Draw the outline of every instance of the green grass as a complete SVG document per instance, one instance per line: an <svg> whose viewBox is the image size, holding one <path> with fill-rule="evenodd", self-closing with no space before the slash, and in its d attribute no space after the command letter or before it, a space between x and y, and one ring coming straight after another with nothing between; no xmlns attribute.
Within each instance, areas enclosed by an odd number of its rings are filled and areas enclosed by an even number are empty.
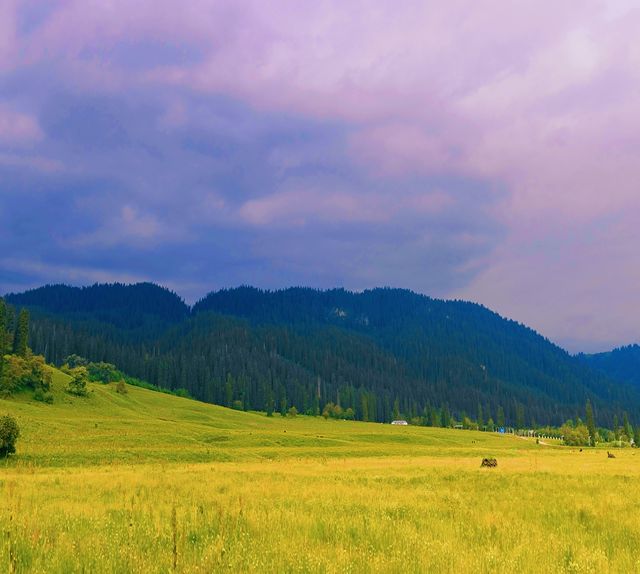
<svg viewBox="0 0 640 574"><path fill-rule="evenodd" d="M285 418L239 412L134 387L125 395L116 394L114 385L91 384L88 398L66 395L67 376L54 372L54 405L36 403L27 394L0 402L0 413L9 412L18 418L23 433L16 456L0 463L0 525L0 572L523 572L640 572L640 458L633 449L616 451L617 459L607 459L604 451L537 445L532 441L486 433L327 420L309 417ZM496 456L500 465L495 469L480 469L483 456Z"/></svg>

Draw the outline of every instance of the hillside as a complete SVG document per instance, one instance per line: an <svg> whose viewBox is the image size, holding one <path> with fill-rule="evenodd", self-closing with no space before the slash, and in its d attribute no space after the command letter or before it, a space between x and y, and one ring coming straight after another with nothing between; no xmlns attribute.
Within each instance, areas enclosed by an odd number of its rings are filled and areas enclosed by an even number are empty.
<svg viewBox="0 0 640 574"><path fill-rule="evenodd" d="M84 288L50 286L5 298L15 306L26 306L32 311L31 346L49 361L60 365L68 354L77 353L91 360L113 362L125 371L166 389L184 388L201 400L242 409L285 411L293 405L301 412L318 413L329 403L337 403L359 420L388 421L394 417L418 418L437 427L452 415L511 425L558 424L582 414L587 397L593 402L600 425L609 423L626 409L634 420L640 417L640 391L615 382L523 325L503 318L480 305L459 301L442 301L399 289L375 289L356 294L340 289L325 291L295 288L272 292L246 287L211 293L190 310L175 294L152 284L132 285L100 285Z"/></svg>
<svg viewBox="0 0 640 574"><path fill-rule="evenodd" d="M583 354L577 356L591 367L601 372L613 380L640 388L640 346L636 344L618 348L608 352L593 354Z"/></svg>
<svg viewBox="0 0 640 574"><path fill-rule="evenodd" d="M269 460L301 456L314 458L336 456L437 455L439 449L446 448L449 456L478 456L498 450L508 455L509 449L524 448L519 440L487 433L453 431L445 429L404 428L310 417L268 417L261 413L247 413L127 385L127 394L116 393L115 384L89 383L89 396L75 398L64 391L70 377L52 368L54 403L46 404L33 400L31 392L25 392L7 400L0 400L0 414L9 413L16 417L22 429L17 456L8 461L14 464L44 466L65 466L121 463L234 461Z"/></svg>

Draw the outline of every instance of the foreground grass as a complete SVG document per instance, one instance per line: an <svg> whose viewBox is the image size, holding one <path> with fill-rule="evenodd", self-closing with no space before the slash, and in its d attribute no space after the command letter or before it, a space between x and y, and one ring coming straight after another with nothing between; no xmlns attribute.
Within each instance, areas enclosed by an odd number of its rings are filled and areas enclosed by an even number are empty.
<svg viewBox="0 0 640 574"><path fill-rule="evenodd" d="M481 433L340 422L302 417L291 420L232 411L139 389L120 397L109 387L95 386L89 399L70 399L59 393L55 405L39 405L25 398L0 403L0 412L9 411L19 417L24 433L19 456L0 466L0 523L4 532L0 548L0 571L31 572L435 572L640 572L640 555L637 542L640 531L640 457L632 450L617 451L618 458L609 461L603 451L546 447L525 441ZM497 456L498 469L480 469L481 456ZM57 374L56 384L60 391L65 379Z"/></svg>

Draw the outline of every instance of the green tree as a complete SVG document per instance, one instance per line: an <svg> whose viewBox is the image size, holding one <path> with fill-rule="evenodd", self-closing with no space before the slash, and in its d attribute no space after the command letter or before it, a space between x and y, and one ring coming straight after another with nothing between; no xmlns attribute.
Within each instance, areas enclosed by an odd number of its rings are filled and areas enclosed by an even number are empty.
<svg viewBox="0 0 640 574"><path fill-rule="evenodd" d="M586 413L586 424L588 431L590 439L590 446L596 446L596 439L597 435L595 419L593 409L590 400L587 400L585 409Z"/></svg>
<svg viewBox="0 0 640 574"><path fill-rule="evenodd" d="M477 413L477 424L480 430L483 430L484 424L484 419L482 406L479 402L478 404Z"/></svg>
<svg viewBox="0 0 640 574"><path fill-rule="evenodd" d="M628 413L624 411L623 418L623 424L624 432L627 438L627 440L629 440L634 437L633 433L633 429L631 425L629 420Z"/></svg>
<svg viewBox="0 0 640 574"><path fill-rule="evenodd" d="M274 402L273 391L269 389L267 394L266 407L266 413L268 417L273 417L274 407L275 406Z"/></svg>
<svg viewBox="0 0 640 574"><path fill-rule="evenodd" d="M1 374L4 355L10 351L9 314L9 309L4 300L5 299L0 298L0 376Z"/></svg>
<svg viewBox="0 0 640 574"><path fill-rule="evenodd" d="M73 371L72 378L67 387L67 392L74 395L79 396L87 396L87 382L88 378L87 371L85 367L79 367Z"/></svg>
<svg viewBox="0 0 640 574"><path fill-rule="evenodd" d="M233 378L229 372L227 375L225 386L225 406L232 407L233 401L233 389L234 391Z"/></svg>
<svg viewBox="0 0 640 574"><path fill-rule="evenodd" d="M506 422L504 410L503 410L502 406L498 406L496 418L497 426L501 428L506 426Z"/></svg>
<svg viewBox="0 0 640 574"><path fill-rule="evenodd" d="M525 418L524 407L522 404L518 404L516 408L516 428L521 429L525 428Z"/></svg>
<svg viewBox="0 0 640 574"><path fill-rule="evenodd" d="M364 392L361 396L362 416L362 420L365 421L369 421L369 409L368 398L367 396Z"/></svg>
<svg viewBox="0 0 640 574"><path fill-rule="evenodd" d="M615 440L619 440L620 433L619 428L619 420L617 415L614 415L613 422L613 428L614 436Z"/></svg>
<svg viewBox="0 0 640 574"><path fill-rule="evenodd" d="M586 425L580 424L574 426L568 421L561 429L565 444L572 446L588 446L590 443L590 439L589 432Z"/></svg>
<svg viewBox="0 0 640 574"><path fill-rule="evenodd" d="M0 458L3 458L10 454L14 454L16 450L15 445L20 434L20 430L16 419L8 415L0 416Z"/></svg>
<svg viewBox="0 0 640 574"><path fill-rule="evenodd" d="M634 444L636 447L640 447L640 425L636 425L635 427L634 434Z"/></svg>
<svg viewBox="0 0 640 574"><path fill-rule="evenodd" d="M447 405L444 405L441 410L441 423L442 427L446 428L450 427L451 423L451 414Z"/></svg>
<svg viewBox="0 0 640 574"><path fill-rule="evenodd" d="M393 420L399 420L401 415L400 414L399 399L396 397L394 401L393 411L392 416L393 416Z"/></svg>
<svg viewBox="0 0 640 574"><path fill-rule="evenodd" d="M291 418L295 418L298 414L298 411L296 407L294 406L293 406L287 410L287 416Z"/></svg>
<svg viewBox="0 0 640 574"><path fill-rule="evenodd" d="M26 357L28 348L29 330L29 313L26 309L22 309L20 312L16 328L16 332L14 340L14 353L22 357Z"/></svg>

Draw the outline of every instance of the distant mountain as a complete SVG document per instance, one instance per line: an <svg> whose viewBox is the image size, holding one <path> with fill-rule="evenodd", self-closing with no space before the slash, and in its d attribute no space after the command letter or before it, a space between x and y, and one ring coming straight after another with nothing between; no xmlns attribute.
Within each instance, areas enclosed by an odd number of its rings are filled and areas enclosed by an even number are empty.
<svg viewBox="0 0 640 574"><path fill-rule="evenodd" d="M577 356L591 367L601 372L614 380L640 388L640 346L636 344L615 349L609 352L594 354L581 354Z"/></svg>
<svg viewBox="0 0 640 574"><path fill-rule="evenodd" d="M59 364L70 353L115 363L125 371L165 388L185 388L201 400L248 409L283 409L293 405L300 411L316 412L329 402L339 403L343 409L351 408L357 419L387 421L400 412L405 417L420 416L435 420L448 415L501 419L510 424L559 423L582 414L587 398L594 403L600 423L608 422L623 410L640 419L640 390L616 382L521 324L503 318L481 305L460 301L442 301L400 289L375 289L356 294L339 288L325 291L303 288L266 291L247 286L210 293L190 310L178 296L154 284L100 285L80 289L61 286L49 286L5 298L13 305L29 307L33 312L31 336L33 349Z"/></svg>

